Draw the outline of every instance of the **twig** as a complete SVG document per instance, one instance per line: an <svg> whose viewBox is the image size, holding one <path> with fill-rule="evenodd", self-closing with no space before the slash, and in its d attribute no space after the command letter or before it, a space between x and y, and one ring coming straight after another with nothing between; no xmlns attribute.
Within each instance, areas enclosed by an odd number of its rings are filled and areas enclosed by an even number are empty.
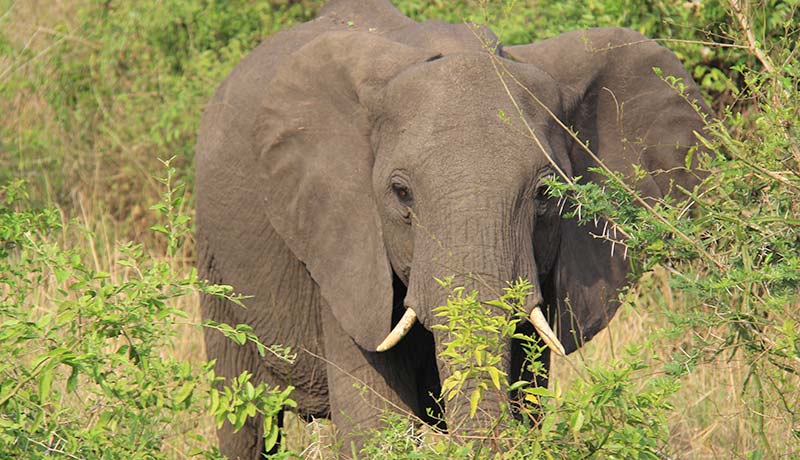
<svg viewBox="0 0 800 460"><path fill-rule="evenodd" d="M708 46L722 48L745 49L749 51L750 47L746 45L730 44L713 42L698 40L676 39L672 38L656 38L652 39L648 38L642 40L630 42L618 45L610 45L600 48L588 47L587 51L593 52L606 51L643 44L651 42L674 43Z"/></svg>
<svg viewBox="0 0 800 460"><path fill-rule="evenodd" d="M0 74L0 83L13 71L18 71L40 58L62 43L65 39L62 37L49 46L43 49L27 61L22 63L15 67L16 66L12 63L5 69ZM24 49L28 49L27 48L35 37L36 34L34 34L26 45Z"/></svg>
<svg viewBox="0 0 800 460"><path fill-rule="evenodd" d="M99 44L80 37L76 36L43 26L39 26L37 32L40 31L46 34L51 35L81 44L96 50L102 50L102 46Z"/></svg>
<svg viewBox="0 0 800 460"><path fill-rule="evenodd" d="M739 23L746 37L748 44L745 48L751 51L763 65L766 71L772 73L775 69L771 59L759 48L756 40L748 17L749 9L749 1L745 0L743 9L740 0L729 0L732 11Z"/></svg>
<svg viewBox="0 0 800 460"><path fill-rule="evenodd" d="M775 67L770 57L759 47L749 20L749 0L744 0L744 5L740 4L741 0L729 0L729 4L733 13L746 37L747 43L746 49L757 58L764 68L767 73L774 74ZM800 149L795 140L784 128L783 130L784 134L788 141L794 157L796 161L800 163ZM777 95L778 91L773 92L773 103L777 106L782 105ZM781 84L779 80L773 76L773 85L777 87ZM784 87L782 92L787 99L792 97Z"/></svg>

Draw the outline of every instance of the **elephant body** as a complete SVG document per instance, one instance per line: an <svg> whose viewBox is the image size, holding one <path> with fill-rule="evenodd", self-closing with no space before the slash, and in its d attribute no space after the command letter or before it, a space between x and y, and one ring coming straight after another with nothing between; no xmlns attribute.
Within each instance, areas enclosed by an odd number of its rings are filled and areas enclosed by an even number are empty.
<svg viewBox="0 0 800 460"><path fill-rule="evenodd" d="M698 91L673 54L632 31L611 28L576 32L535 44L503 48L489 29L431 21L419 24L403 16L386 0L337 0L328 5L315 20L271 36L241 62L223 82L205 110L198 137L196 186L198 267L202 276L252 297L244 309L218 298L202 297L203 318L232 324L249 323L264 343L290 346L299 354L294 364L258 355L254 347L239 347L212 330L206 333L206 346L220 376L231 377L249 369L259 381L294 386L298 413L306 417L331 417L344 436L375 425L381 409L403 410L433 423L426 411L449 372L436 357L443 338L431 328L439 321L430 311L448 296L432 278L455 274L461 284L494 298L510 279L525 278L535 284L528 309L540 304L568 353L605 327L617 308L617 290L627 282L628 262L588 229L560 216L558 207L543 192L541 178L560 174L594 181L593 160L555 119L564 120L610 168L629 176L637 164L652 173L634 183L645 196L656 199L675 193L675 184L690 188L697 179L683 167L685 155L703 125L699 114L651 71L654 66L685 79L690 97L702 103ZM219 431L221 451L231 458L254 459L261 453L260 421L254 420L236 435L226 426ZM418 316L409 333L387 352L376 351L408 307ZM504 364L512 378L531 378L521 366L520 344L509 343ZM445 409L448 425L465 403L456 399ZM523 84L503 86L505 72ZM502 121L499 112L520 118ZM370 388L365 393L354 389L354 383ZM537 334L527 324L522 332Z"/></svg>

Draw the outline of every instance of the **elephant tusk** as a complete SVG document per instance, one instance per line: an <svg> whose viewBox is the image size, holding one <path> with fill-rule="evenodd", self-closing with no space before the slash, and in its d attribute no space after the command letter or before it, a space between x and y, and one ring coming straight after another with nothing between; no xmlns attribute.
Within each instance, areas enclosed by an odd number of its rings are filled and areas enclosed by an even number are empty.
<svg viewBox="0 0 800 460"><path fill-rule="evenodd" d="M565 356L565 350L554 332L550 327L542 312L541 307L535 306L530 315L530 320L534 327L548 347L560 356Z"/></svg>
<svg viewBox="0 0 800 460"><path fill-rule="evenodd" d="M381 352L387 351L396 345L408 332L415 323L417 319L417 315L412 308L407 308L404 314L398 323L377 348L376 351Z"/></svg>

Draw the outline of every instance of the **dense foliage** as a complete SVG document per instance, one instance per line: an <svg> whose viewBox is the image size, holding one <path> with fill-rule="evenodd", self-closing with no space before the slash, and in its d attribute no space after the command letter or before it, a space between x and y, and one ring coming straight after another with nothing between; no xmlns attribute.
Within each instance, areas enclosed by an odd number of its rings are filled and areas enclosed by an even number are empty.
<svg viewBox="0 0 800 460"><path fill-rule="evenodd" d="M210 286L197 278L191 268L191 193L194 139L202 107L226 73L267 34L312 18L322 1L179 0L28 2L0 0L0 112L7 114L0 126L0 309L0 458L185 458L191 455L218 456L206 438L213 423L241 425L247 416L264 413L270 441L278 435L271 417L283 405L292 405L288 389L268 388L246 376L219 387L208 363L198 358L199 334L188 344L180 341L196 322L197 293L231 296L229 288ZM625 296L620 322L645 317L650 331L600 356L590 348L568 361L573 368L570 381L554 380L549 390L509 381L494 365L493 344L475 342L479 329L510 333L525 284L515 284L497 304L505 314L497 318L459 289L443 309L454 337L445 357L463 371L445 385L445 400L469 378L473 401L490 391L515 390L507 410L532 413L521 421L506 417L500 431L477 441L420 431L404 417L387 416L387 429L362 451L361 458L586 458L800 457L800 199L800 73L796 0L741 1L623 0L543 2L536 0L455 2L406 0L394 2L413 19L469 20L490 25L507 45L544 39L575 28L622 25L660 39L682 59L715 112L703 140L707 154L692 152L706 178L687 202L642 203L610 173L606 185L552 184L551 192L569 203L563 212L613 222L604 236L618 239L643 281ZM207 325L241 343L256 341L246 325ZM259 345L260 350L292 359L287 350ZM305 450L303 457L332 455L324 450ZM679 93L682 82L662 76Z"/></svg>
<svg viewBox="0 0 800 460"><path fill-rule="evenodd" d="M179 212L183 199L183 185L173 183L174 169L168 166L163 201L152 207L163 216L164 224L152 228L167 238L167 257L159 258L147 253L141 244L118 242L116 265L104 272L82 247L71 247L64 237L76 231L75 242L91 245L93 236L80 226L65 221L56 210L31 208L21 181L0 188L0 325L0 371L0 459L32 459L53 457L118 459L171 458L183 450L172 444L186 431L191 435L184 437L188 451L209 458L221 457L196 431L207 410L221 423L227 419L238 427L255 414L264 414L272 444L277 436L277 426L272 427L272 419L282 407L295 404L289 397L291 387L282 390L251 383L248 373L217 389L212 363L173 355L171 349L187 314L177 306L177 300L198 292L239 301L228 286L215 286L198 279L193 268L185 276L173 273L178 264L173 260L188 229L188 218ZM246 326L211 325L239 343L255 339Z"/></svg>

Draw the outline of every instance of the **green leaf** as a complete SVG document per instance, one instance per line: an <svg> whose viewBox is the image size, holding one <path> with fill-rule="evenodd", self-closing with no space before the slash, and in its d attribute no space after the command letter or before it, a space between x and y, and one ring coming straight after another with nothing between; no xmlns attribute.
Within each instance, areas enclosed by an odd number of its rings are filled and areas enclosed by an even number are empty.
<svg viewBox="0 0 800 460"><path fill-rule="evenodd" d="M64 282L69 276L71 272L68 268L57 267L53 269L53 272L56 278L56 281L60 284Z"/></svg>
<svg viewBox="0 0 800 460"><path fill-rule="evenodd" d="M181 404L189 398L193 391L195 387L195 382L187 382L178 390L174 398L176 406L177 405Z"/></svg>
<svg viewBox="0 0 800 460"><path fill-rule="evenodd" d="M573 435L576 437L583 425L584 419L584 415L582 410L577 410L570 419L570 424Z"/></svg>
<svg viewBox="0 0 800 460"><path fill-rule="evenodd" d="M550 397L554 397L554 392L546 387L530 387L525 390L525 392L531 394L539 396Z"/></svg>
<svg viewBox="0 0 800 460"><path fill-rule="evenodd" d="M478 366L482 366L483 364L484 352L483 352L479 349L475 348L473 352L473 356L475 361Z"/></svg>
<svg viewBox="0 0 800 460"><path fill-rule="evenodd" d="M218 390L212 388L209 393L209 397L210 401L209 406L209 413L214 414L216 413L220 403L219 392Z"/></svg>
<svg viewBox="0 0 800 460"><path fill-rule="evenodd" d="M253 417L256 415L257 409L254 403L248 403L245 409L245 412L248 417Z"/></svg>
<svg viewBox="0 0 800 460"><path fill-rule="evenodd" d="M79 372L78 366L72 366L72 370L70 375L67 380L66 389L67 392L73 392L77 388Z"/></svg>
<svg viewBox="0 0 800 460"><path fill-rule="evenodd" d="M149 210L153 210L163 214L167 214L168 210L167 206L165 204L161 203L157 203L149 207Z"/></svg>
<svg viewBox="0 0 800 460"><path fill-rule="evenodd" d="M692 164L695 151L697 150L697 146L695 145L688 149L687 153L685 157L685 168L688 170L692 168Z"/></svg>
<svg viewBox="0 0 800 460"><path fill-rule="evenodd" d="M493 299L495 300L491 300L483 302L485 304L491 306L493 306L506 309L508 306L506 303L499 299Z"/></svg>
<svg viewBox="0 0 800 460"><path fill-rule="evenodd" d="M496 389L499 390L501 389L500 381L501 373L497 368L493 367L489 367L487 370L491 378L493 384Z"/></svg>
<svg viewBox="0 0 800 460"><path fill-rule="evenodd" d="M239 412L236 413L235 423L234 425L235 431L239 431L245 424L248 418L246 411L240 408Z"/></svg>
<svg viewBox="0 0 800 460"><path fill-rule="evenodd" d="M550 415L546 416L540 425L540 432L546 434L551 432L555 429L556 421L556 417L554 413Z"/></svg>
<svg viewBox="0 0 800 460"><path fill-rule="evenodd" d="M264 420L264 446L265 450L271 450L275 445L277 441L279 433L279 429L277 424L272 424L272 417L265 417ZM270 422L266 423L268 419Z"/></svg>
<svg viewBox="0 0 800 460"><path fill-rule="evenodd" d="M152 231L166 235L170 235L172 233L162 225L154 225L150 227Z"/></svg>
<svg viewBox="0 0 800 460"><path fill-rule="evenodd" d="M104 411L100 416L98 420L95 424L90 431L93 435L97 435L101 433L109 423L113 415L112 411Z"/></svg>
<svg viewBox="0 0 800 460"><path fill-rule="evenodd" d="M297 402L292 399L285 399L283 402L283 406L291 408L296 408L297 406Z"/></svg>
<svg viewBox="0 0 800 460"><path fill-rule="evenodd" d="M481 399L481 392L480 388L476 388L472 393L470 397L470 418L474 417L476 413L479 403Z"/></svg>
<svg viewBox="0 0 800 460"><path fill-rule="evenodd" d="M45 368L40 376L39 383L39 394L40 402L43 403L46 401L50 393L51 388L53 379L54 369L50 367Z"/></svg>

